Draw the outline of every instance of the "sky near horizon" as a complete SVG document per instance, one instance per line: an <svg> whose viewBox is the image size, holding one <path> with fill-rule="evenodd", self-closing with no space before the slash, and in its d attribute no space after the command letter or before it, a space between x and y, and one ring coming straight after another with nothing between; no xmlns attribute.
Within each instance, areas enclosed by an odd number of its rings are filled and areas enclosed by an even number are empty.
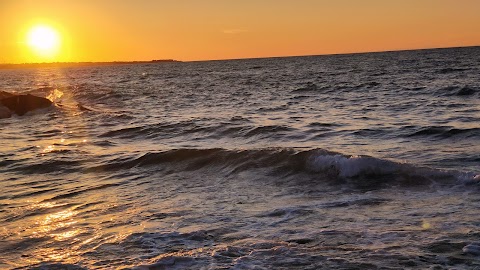
<svg viewBox="0 0 480 270"><path fill-rule="evenodd" d="M480 1L476 0L0 0L0 63L108 61L126 61L159 59L198 60L248 58L301 55L311 55L430 48L480 45ZM48 56L38 54L29 43L28 36L31 29L40 25L45 25L54 30L59 41L57 50Z"/></svg>

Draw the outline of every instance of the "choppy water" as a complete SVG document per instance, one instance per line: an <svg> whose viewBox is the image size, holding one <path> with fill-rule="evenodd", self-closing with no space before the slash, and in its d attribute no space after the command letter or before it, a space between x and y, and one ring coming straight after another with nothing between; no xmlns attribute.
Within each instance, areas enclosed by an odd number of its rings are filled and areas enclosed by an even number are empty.
<svg viewBox="0 0 480 270"><path fill-rule="evenodd" d="M30 92L55 99L56 106L24 116L0 120L0 268L61 269L112 269L120 268L155 269L441 269L480 269L480 176L480 47L472 48L368 54L185 63L167 63L89 67L0 70L0 91Z"/></svg>

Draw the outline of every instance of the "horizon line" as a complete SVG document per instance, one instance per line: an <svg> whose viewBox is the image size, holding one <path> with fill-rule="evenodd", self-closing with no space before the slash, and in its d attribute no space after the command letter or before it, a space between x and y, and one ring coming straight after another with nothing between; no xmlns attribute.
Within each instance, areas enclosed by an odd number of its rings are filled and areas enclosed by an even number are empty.
<svg viewBox="0 0 480 270"><path fill-rule="evenodd" d="M365 54L387 53L396 52L422 51L429 50L435 50L454 49L469 48L473 48L480 47L480 43L479 45L454 46L448 47L435 47L425 48L403 49L384 50L378 51L370 51L348 52L336 53L316 54L294 55L277 56L257 57L234 58L220 59L201 60L179 61L178 62L199 62L222 61L228 61L256 59L263 59L282 58L305 57L328 56L352 55Z"/></svg>
<svg viewBox="0 0 480 270"><path fill-rule="evenodd" d="M346 55L369 54L381 53L402 52L432 50L453 49L480 47L480 43L479 45L456 46L448 47L415 48L413 49L399 49L375 51L368 51L350 52L336 53L316 54L294 55L275 56L255 57L234 58L214 59L190 60L163 59L143 60L132 60L128 61L124 60L100 61L90 61L52 62L35 62L13 63L0 63L0 67L14 66L43 65L53 65L57 64L62 65L89 65L102 64L106 65L111 64L120 64L165 63L182 63L199 62L222 61L248 60L259 59L289 58L296 57L330 56Z"/></svg>

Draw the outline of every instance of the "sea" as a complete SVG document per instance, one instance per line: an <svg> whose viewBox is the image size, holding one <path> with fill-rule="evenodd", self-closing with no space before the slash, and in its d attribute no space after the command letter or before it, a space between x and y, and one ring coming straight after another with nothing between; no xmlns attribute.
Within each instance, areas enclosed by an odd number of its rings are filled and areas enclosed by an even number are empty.
<svg viewBox="0 0 480 270"><path fill-rule="evenodd" d="M160 62L129 64L0 69L0 90L15 93L28 93L48 98L55 103L51 107L0 120L0 269L134 269L138 270L195 269L480 269L480 47L356 54L194 62Z"/></svg>

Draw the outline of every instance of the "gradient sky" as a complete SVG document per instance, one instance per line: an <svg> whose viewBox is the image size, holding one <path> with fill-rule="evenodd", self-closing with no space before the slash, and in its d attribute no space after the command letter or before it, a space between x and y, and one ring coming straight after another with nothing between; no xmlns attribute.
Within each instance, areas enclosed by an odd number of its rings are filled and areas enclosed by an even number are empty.
<svg viewBox="0 0 480 270"><path fill-rule="evenodd" d="M480 0L475 0L0 0L0 63L11 63L57 61L123 61L159 59L200 60L342 53L480 45ZM26 44L26 34L31 27L39 24L49 24L61 33L61 49L55 59L42 59L34 55Z"/></svg>

